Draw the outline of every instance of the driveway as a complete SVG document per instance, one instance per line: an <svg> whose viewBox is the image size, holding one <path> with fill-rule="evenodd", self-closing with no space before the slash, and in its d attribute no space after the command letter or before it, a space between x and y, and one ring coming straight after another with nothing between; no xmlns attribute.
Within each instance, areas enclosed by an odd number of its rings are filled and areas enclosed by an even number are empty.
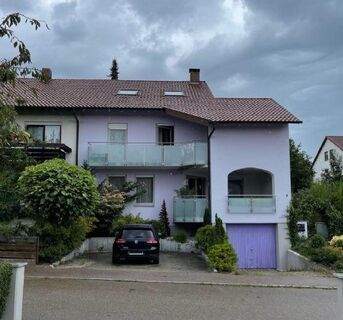
<svg viewBox="0 0 343 320"><path fill-rule="evenodd" d="M192 272L207 271L208 268L205 262L198 254L192 253L172 253L160 252L160 262L158 265L147 262L126 262L113 265L111 261L111 253L102 253L88 254L76 259L65 265L58 267L61 268L67 268L84 267L90 269L119 270L138 271L165 272L163 271L172 272L177 272L184 271Z"/></svg>

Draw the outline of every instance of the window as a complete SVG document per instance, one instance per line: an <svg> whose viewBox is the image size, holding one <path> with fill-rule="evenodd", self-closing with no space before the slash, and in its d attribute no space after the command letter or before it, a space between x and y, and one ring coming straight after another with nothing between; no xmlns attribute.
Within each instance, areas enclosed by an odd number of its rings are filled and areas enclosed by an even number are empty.
<svg viewBox="0 0 343 320"><path fill-rule="evenodd" d="M117 96L118 95L134 96L138 94L138 90L120 90L117 92Z"/></svg>
<svg viewBox="0 0 343 320"><path fill-rule="evenodd" d="M109 183L113 185L117 190L122 190L123 187L126 181L126 177L124 176L112 176L108 178L109 182Z"/></svg>
<svg viewBox="0 0 343 320"><path fill-rule="evenodd" d="M120 143L122 144L127 142L127 124L108 124L108 140L109 142Z"/></svg>
<svg viewBox="0 0 343 320"><path fill-rule="evenodd" d="M139 185L137 188L137 192L139 193L143 191L145 192L143 193L136 198L136 203L141 204L152 204L153 202L153 177L137 177L137 182Z"/></svg>
<svg viewBox="0 0 343 320"><path fill-rule="evenodd" d="M164 96L184 96L184 93L181 91L164 91Z"/></svg>
<svg viewBox="0 0 343 320"><path fill-rule="evenodd" d="M158 125L158 144L161 145L174 145L174 128L173 126L163 125Z"/></svg>
<svg viewBox="0 0 343 320"><path fill-rule="evenodd" d="M61 143L61 126L59 125L28 125L27 124L26 129L30 134L33 141L45 142L50 143Z"/></svg>
<svg viewBox="0 0 343 320"><path fill-rule="evenodd" d="M206 195L206 178L202 177L188 177L188 186L189 190L193 191L195 195L202 196Z"/></svg>
<svg viewBox="0 0 343 320"><path fill-rule="evenodd" d="M328 161L329 157L328 152L327 150L325 153L324 151L324 157L325 161Z"/></svg>

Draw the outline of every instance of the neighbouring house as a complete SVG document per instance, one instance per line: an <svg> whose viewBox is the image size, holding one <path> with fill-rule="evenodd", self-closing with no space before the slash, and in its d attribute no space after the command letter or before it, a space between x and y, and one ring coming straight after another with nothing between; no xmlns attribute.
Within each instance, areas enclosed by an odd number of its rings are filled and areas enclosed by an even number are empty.
<svg viewBox="0 0 343 320"><path fill-rule="evenodd" d="M315 180L321 180L321 174L326 170L330 170L330 160L334 155L336 158L343 157L343 136L326 136L323 141L313 161L312 166L315 172Z"/></svg>
<svg viewBox="0 0 343 320"><path fill-rule="evenodd" d="M240 268L286 268L286 256L289 245L286 220L286 210L291 197L290 178L289 137L288 124L301 121L271 98L215 98L205 81L200 81L200 69L190 69L190 79L186 81L97 80L63 79L51 79L46 83L33 79L20 79L13 91L26 100L18 107L18 122L32 134L33 139L39 142L42 160L45 152L50 153L44 146L64 148L64 157L69 161L81 165L86 161L94 170L99 183L106 179L118 187L125 181L139 181L146 192L127 208L125 212L140 213L143 218L157 218L163 200L165 200L172 227L194 227L202 225L205 208L209 208L213 220L215 213L223 220L231 241L238 252ZM187 185L188 193L180 196L175 191ZM37 94L32 94L32 86Z"/></svg>

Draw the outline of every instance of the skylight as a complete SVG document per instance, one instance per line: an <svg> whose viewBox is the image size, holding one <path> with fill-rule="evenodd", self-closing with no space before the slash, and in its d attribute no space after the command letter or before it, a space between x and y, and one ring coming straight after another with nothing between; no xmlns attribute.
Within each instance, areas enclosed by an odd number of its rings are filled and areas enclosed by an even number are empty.
<svg viewBox="0 0 343 320"><path fill-rule="evenodd" d="M164 91L164 95L167 96L184 96L184 93L181 91Z"/></svg>
<svg viewBox="0 0 343 320"><path fill-rule="evenodd" d="M127 89L129 90L118 90L117 94L120 95L124 95L133 96L137 95L138 91L139 90L133 90Z"/></svg>

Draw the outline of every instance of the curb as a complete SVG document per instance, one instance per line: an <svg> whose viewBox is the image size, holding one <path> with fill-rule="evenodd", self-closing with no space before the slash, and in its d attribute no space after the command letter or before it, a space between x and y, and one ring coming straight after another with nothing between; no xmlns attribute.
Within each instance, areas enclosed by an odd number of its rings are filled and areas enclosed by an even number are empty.
<svg viewBox="0 0 343 320"><path fill-rule="evenodd" d="M271 288L277 288L300 289L306 289L329 290L337 290L337 287L326 286L306 285L283 285L271 284L249 283L234 283L212 282L183 281L165 280L150 280L128 279L105 278L89 277L91 278L80 277L76 277L54 276L25 276L25 279L51 280L55 279L62 280L71 280L94 281L121 282L124 283L140 283L173 284L185 284L192 285L215 286L240 287Z"/></svg>

